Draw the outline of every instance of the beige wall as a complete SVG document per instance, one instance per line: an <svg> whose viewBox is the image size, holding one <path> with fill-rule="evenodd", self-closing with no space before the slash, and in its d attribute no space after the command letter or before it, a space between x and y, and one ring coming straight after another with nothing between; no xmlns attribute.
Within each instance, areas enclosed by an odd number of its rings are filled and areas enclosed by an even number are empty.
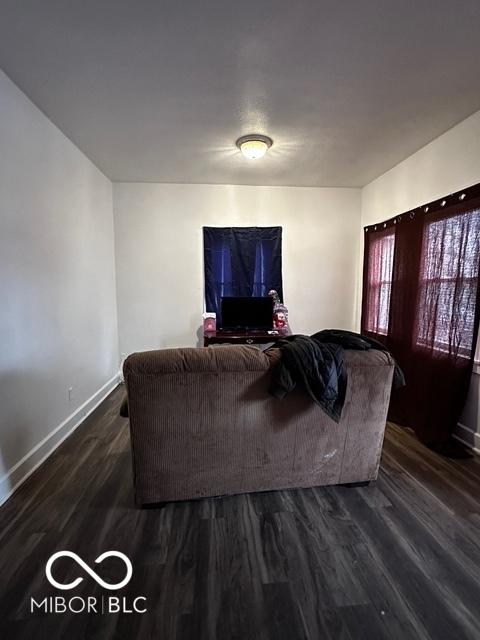
<svg viewBox="0 0 480 640"><path fill-rule="evenodd" d="M480 182L480 110L362 189L362 227L386 219L415 207L466 187ZM460 436L480 449L480 371L480 367L476 366L476 372L473 377L469 397L458 430ZM357 305L357 327L360 320L360 309ZM361 295L361 280L359 280L359 299ZM363 245L363 232L360 241ZM364 255L362 246L360 255Z"/></svg>
<svg viewBox="0 0 480 640"><path fill-rule="evenodd" d="M114 204L119 324L121 352L126 354L137 350L179 346L192 346L197 344L204 295L202 226L260 226L281 225L283 229L283 269L285 301L290 311L290 321L294 331L309 333L327 327L353 328L354 319L358 258L358 237L360 225L360 189L333 189L207 185L130 184L116 183L114 187Z"/></svg>

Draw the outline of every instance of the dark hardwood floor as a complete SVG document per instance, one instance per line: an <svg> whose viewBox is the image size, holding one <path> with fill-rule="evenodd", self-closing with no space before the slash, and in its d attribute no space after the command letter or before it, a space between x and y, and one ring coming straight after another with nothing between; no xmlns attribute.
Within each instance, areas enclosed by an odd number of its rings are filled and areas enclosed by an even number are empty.
<svg viewBox="0 0 480 640"><path fill-rule="evenodd" d="M66 639L89 638L231 640L362 639L415 639L454 640L480 638L480 460L448 461L425 449L409 433L389 425L378 482L365 488L333 487L266 493L170 504L161 509L137 509L133 502L127 421L117 416L124 389L117 389L0 510L0 638L5 639ZM46 581L45 564L52 553L65 549L73 551L108 581L125 573L120 561L114 559L95 566L94 559L111 548L125 553L133 563L133 580L120 592L111 592L130 601L137 596L147 597L147 614L30 613L30 597L38 601L47 596L100 596L104 591L71 559L60 560L54 574L62 581L84 576L83 582L73 591L57 591Z"/></svg>

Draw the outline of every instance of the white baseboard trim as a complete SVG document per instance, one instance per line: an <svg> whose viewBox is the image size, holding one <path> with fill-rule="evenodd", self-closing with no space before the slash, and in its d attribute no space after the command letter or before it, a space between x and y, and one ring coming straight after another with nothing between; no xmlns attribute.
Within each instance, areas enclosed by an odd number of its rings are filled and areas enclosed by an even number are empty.
<svg viewBox="0 0 480 640"><path fill-rule="evenodd" d="M0 480L0 505L4 503L16 490L53 452L100 404L120 382L118 372L60 424L55 428L8 471Z"/></svg>
<svg viewBox="0 0 480 640"><path fill-rule="evenodd" d="M480 433L476 432L462 424L458 423L453 433L453 437L460 441L463 444L472 449L472 451L480 455Z"/></svg>

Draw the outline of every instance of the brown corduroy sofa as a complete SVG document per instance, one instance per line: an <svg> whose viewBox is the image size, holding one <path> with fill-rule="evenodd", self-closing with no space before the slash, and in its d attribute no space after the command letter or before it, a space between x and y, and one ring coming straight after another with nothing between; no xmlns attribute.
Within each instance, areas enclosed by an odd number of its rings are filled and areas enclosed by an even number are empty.
<svg viewBox="0 0 480 640"><path fill-rule="evenodd" d="M170 349L132 354L123 365L128 397L136 504L144 504L248 492L371 481L377 477L382 446L393 371L393 361L388 354L378 351L346 351L345 356L348 374L348 387L341 420L336 424L300 388L281 400L270 397L267 391L272 367L280 355L276 348L264 353L253 346L223 346L216 348L194 348Z"/></svg>

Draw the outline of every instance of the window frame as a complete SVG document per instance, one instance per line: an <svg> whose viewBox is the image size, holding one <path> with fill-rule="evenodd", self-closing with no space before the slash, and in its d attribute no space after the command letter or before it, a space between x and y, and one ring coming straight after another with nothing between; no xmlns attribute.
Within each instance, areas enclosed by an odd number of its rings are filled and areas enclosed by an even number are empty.
<svg viewBox="0 0 480 640"><path fill-rule="evenodd" d="M419 289L419 297L430 284L436 284L440 286L445 283L451 283L456 287L458 282L465 283L470 282L480 287L480 282L478 276L468 276L462 277L446 276L422 277L421 273L418 281ZM415 349L428 349L440 353L450 353L450 344L447 340L435 339L430 346L425 339L422 340L420 328L420 323L416 322L416 330L412 338L412 347ZM457 352L459 358L469 359L471 354L471 350L464 346L459 345ZM478 336L475 353L475 362L480 356L480 344ZM422 259L426 259L423 256L428 254L428 247L422 246ZM424 233L423 242L428 243L428 235ZM426 226L438 224L438 221L434 220ZM418 310L421 306L418 301L417 308ZM456 217L453 214L451 218Z"/></svg>
<svg viewBox="0 0 480 640"><path fill-rule="evenodd" d="M373 320L369 317L368 308L365 320L365 330L370 333L378 336L387 337L389 332L391 291L393 279L393 266L395 247L395 229L393 228L382 236L372 242L385 246L387 242L392 245L388 247L390 266L390 277L387 279L380 277L374 280L371 277L370 264L368 264L366 276L367 278L367 297L373 294L377 295L378 303L378 313L381 308L381 302L382 288L386 287L388 290L388 298L386 314L386 326L380 326L380 313Z"/></svg>

